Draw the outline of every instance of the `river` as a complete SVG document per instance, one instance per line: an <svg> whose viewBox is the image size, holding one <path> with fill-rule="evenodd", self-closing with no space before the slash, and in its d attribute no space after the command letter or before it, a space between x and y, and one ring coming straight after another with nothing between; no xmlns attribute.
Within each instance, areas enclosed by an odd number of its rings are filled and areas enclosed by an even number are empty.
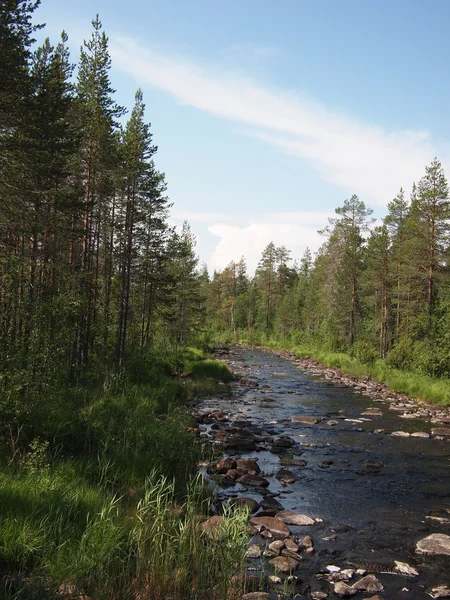
<svg viewBox="0 0 450 600"><path fill-rule="evenodd" d="M313 538L314 553L302 553L302 560L295 573L299 581L295 592L302 598L338 597L324 575L329 565L374 573L385 589L379 594L386 599L430 599L429 588L450 583L450 556L416 554L415 547L419 540L433 533L450 534L450 439L391 436L394 431L429 433L434 425L423 419L405 418L386 401L376 401L355 390L301 370L291 361L263 350L236 347L220 357L234 370L248 381L248 387L235 384L232 396L209 399L202 402L200 412L204 415L219 409L223 415L214 426L214 419L204 419L202 438L221 447L224 438L217 437L218 432L231 427L257 436L255 448L250 451L224 451L224 456L256 458L263 475L271 484L264 490L231 481L229 477L216 479L221 502L244 495L260 502L268 493L284 507L317 519L313 526L290 528L298 538L308 534ZM407 577L391 572L395 561L403 561L419 572L416 577ZM288 436L295 444L281 453L272 451L271 439ZM287 483L274 477L284 464L295 480ZM315 416L319 421L312 425L291 422L294 416ZM263 558L249 560L250 570L268 569ZM257 535L253 541L265 548L268 541ZM366 598L372 594L358 592L353 598ZM292 459L300 459L296 467ZM350 586L356 579L347 582Z"/></svg>

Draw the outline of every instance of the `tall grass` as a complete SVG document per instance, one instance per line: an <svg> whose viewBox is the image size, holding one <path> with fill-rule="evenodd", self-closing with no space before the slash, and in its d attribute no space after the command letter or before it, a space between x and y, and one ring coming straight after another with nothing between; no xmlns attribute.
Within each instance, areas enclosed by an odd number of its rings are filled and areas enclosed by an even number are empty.
<svg viewBox="0 0 450 600"><path fill-rule="evenodd" d="M186 405L199 390L219 391L218 382L231 376L223 363L206 360L203 351L188 349L181 355L182 370L190 369L192 376L187 378L176 377L174 363L139 357L130 362L124 372L109 380L103 388L78 387L52 391L39 398L28 398L28 402L0 400L0 418L13 426L4 428L0 438L0 598L46 600L62 597L89 597L97 600L142 599L147 598L179 600L198 599L227 600L226 587L242 560L246 537L246 514L237 513L224 519L220 544L204 535L200 520L207 518L212 500L210 492L196 476L196 465L202 449L195 442L192 419Z"/></svg>
<svg viewBox="0 0 450 600"><path fill-rule="evenodd" d="M217 538L210 539L202 529L200 516L209 514L211 498L199 477L191 478L186 495L181 498L173 480L152 471L135 497L118 497L86 485L74 470L70 473L67 468L38 478L33 474L11 475L1 477L0 496L2 511L0 526L0 562L9 569L0 588L0 597L21 598L30 582L40 590L38 598L50 598L58 589L69 588L96 599L117 599L127 597L182 600L193 599L228 600L227 591L239 564L243 566L247 540L247 513L243 511L224 517Z"/></svg>

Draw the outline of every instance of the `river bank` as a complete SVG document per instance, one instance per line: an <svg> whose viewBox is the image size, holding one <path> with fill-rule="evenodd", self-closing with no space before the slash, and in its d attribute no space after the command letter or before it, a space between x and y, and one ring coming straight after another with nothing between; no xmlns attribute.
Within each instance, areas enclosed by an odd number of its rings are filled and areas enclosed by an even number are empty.
<svg viewBox="0 0 450 600"><path fill-rule="evenodd" d="M378 380L370 375L361 375L349 374L337 366L326 366L319 361L309 356L298 356L294 351L284 350L260 346L254 346L257 348L267 350L280 357L294 362L297 367L313 375L320 376L336 384L351 387L361 392L376 401L385 401L391 404L392 410L396 410L405 418L418 418L431 419L432 423L439 425L450 425L450 406L437 406L422 399L394 390L387 383ZM450 436L450 428L449 431L435 432L435 435Z"/></svg>
<svg viewBox="0 0 450 600"><path fill-rule="evenodd" d="M248 559L246 570L249 598L311 598L315 600L352 596L360 598L381 594L384 599L445 597L446 573L450 572L449 500L448 437L433 431L432 419L444 417L443 413L416 412L417 405L400 396L391 397L384 388L372 388L377 383L345 380L341 374L322 371L308 359L304 361L280 352L272 353L252 347L219 348L219 355L241 378L235 383L232 397L206 400L197 407L198 439L221 457L204 464L204 472L217 491L219 500L215 519L218 523L230 505L247 505L251 513ZM210 520L203 526L214 527L215 521Z"/></svg>

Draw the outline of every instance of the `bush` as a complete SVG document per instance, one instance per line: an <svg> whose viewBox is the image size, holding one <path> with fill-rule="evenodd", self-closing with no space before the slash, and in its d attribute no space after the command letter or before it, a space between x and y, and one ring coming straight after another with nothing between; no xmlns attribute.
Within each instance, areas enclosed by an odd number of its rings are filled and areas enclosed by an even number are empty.
<svg viewBox="0 0 450 600"><path fill-rule="evenodd" d="M369 342L360 340L362 341L358 341L354 344L352 353L356 360L361 363L369 365L373 365L379 357L379 353Z"/></svg>
<svg viewBox="0 0 450 600"><path fill-rule="evenodd" d="M229 382L233 380L233 374L224 363L218 360L205 360L193 364L191 369L192 377L195 379L204 379L209 378Z"/></svg>
<svg viewBox="0 0 450 600"><path fill-rule="evenodd" d="M388 353L385 360L387 365L392 368L403 370L411 370L413 365L412 346L412 342L407 338L402 338L397 345L392 348Z"/></svg>

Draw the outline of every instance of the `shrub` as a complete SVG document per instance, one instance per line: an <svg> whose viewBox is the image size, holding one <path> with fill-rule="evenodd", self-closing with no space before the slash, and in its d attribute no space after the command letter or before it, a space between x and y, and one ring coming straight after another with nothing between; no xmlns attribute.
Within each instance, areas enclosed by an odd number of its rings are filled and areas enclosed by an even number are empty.
<svg viewBox="0 0 450 600"><path fill-rule="evenodd" d="M233 374L224 363L218 360L206 360L194 363L191 368L191 372L194 379L204 379L209 378L229 382L233 380Z"/></svg>

